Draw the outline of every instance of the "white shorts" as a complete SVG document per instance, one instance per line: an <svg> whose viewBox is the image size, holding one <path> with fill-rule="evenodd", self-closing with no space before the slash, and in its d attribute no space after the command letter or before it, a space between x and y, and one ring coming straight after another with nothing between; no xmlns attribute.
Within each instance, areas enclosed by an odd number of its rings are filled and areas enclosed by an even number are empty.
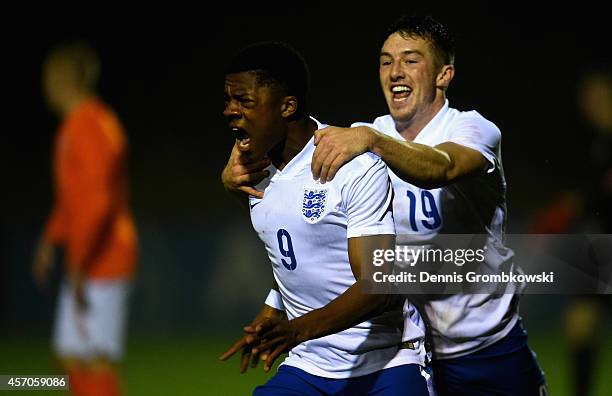
<svg viewBox="0 0 612 396"><path fill-rule="evenodd" d="M53 339L53 349L58 356L64 358L78 358L83 359L104 358L114 361L120 360L123 354L130 282L126 280L90 280L84 282L84 291L87 307L83 313L77 314L74 290L69 281L63 281L59 292Z"/></svg>

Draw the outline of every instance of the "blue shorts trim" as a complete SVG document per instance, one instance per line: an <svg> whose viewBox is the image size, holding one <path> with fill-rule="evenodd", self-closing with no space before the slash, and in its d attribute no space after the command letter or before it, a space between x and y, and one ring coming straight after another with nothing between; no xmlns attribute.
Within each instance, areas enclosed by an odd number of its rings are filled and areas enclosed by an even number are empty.
<svg viewBox="0 0 612 396"><path fill-rule="evenodd" d="M407 364L375 372L368 375L343 379L333 379L316 376L295 367L284 365L280 366L278 372L265 385L259 386L253 392L253 396L367 396L429 396L426 379L421 375L421 366L414 364Z"/></svg>

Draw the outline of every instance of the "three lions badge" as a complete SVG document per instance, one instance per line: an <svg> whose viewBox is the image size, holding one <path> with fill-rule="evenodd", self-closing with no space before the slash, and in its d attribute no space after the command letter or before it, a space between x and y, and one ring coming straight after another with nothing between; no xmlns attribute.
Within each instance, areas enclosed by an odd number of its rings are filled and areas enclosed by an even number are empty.
<svg viewBox="0 0 612 396"><path fill-rule="evenodd" d="M304 190L302 208L302 216L305 221L311 224L318 222L323 216L325 212L328 193L328 189L310 188L305 188Z"/></svg>

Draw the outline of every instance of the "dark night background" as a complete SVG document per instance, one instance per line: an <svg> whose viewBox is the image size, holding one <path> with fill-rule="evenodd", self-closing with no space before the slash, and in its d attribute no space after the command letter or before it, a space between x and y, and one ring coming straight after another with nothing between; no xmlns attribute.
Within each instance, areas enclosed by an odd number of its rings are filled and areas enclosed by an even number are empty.
<svg viewBox="0 0 612 396"><path fill-rule="evenodd" d="M447 93L451 106L464 110L475 109L498 125L503 135L502 154L508 184L509 232L526 232L530 217L556 193L589 177L580 173L582 127L576 104L576 81L582 70L592 63L610 62L610 20L602 6L583 2L573 6L544 5L533 2L498 4L456 2L413 7L407 2L348 3L344 6L310 2L307 6L224 2L190 9L176 7L169 9L151 4L132 10L116 6L97 11L77 11L74 17L46 5L33 16L25 10L5 13L4 66L8 66L4 119L9 121L3 137L4 180L2 197L0 289L0 326L6 333L49 331L53 310L55 286L47 295L36 290L29 275L32 250L51 205L50 149L57 121L43 104L40 78L41 62L52 45L71 38L88 39L98 50L102 60L101 96L116 110L123 122L130 141L130 173L132 205L140 232L141 260L133 294L130 330L150 332L199 331L236 333L260 306L268 288L269 264L245 214L223 190L219 176L233 142L222 116L223 69L231 54L242 46L259 40L278 39L291 43L304 55L312 75L310 102L313 115L322 122L345 126L355 121L368 121L387 112L378 81L378 55L384 29L401 11L430 13L448 25L457 37L456 75ZM558 310L534 313L542 303L532 296L525 312L536 323L559 317ZM546 297L545 305L558 308L560 299Z"/></svg>

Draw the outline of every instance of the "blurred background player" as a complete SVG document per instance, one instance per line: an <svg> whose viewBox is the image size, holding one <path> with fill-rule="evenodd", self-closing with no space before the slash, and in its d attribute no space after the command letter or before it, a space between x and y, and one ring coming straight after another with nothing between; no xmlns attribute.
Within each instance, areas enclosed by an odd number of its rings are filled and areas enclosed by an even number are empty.
<svg viewBox="0 0 612 396"><path fill-rule="evenodd" d="M536 212L531 222L529 232L536 234L612 234L612 73L609 64L593 64L584 68L578 79L576 95L580 134L573 142L569 158L584 158L585 160L571 162L572 167L567 172L576 185L571 189L557 192L550 203ZM612 300L609 295L593 295L574 296L567 304L564 317L563 332L569 348L573 396L587 396L593 394L602 341L600 332L612 309ZM600 270L612 267L609 255L603 258L608 260L607 264L594 259L574 254L571 248L563 248L563 242L553 243L554 252L563 254L567 261L595 277L610 277L610 273Z"/></svg>
<svg viewBox="0 0 612 396"><path fill-rule="evenodd" d="M59 294L53 336L53 348L62 368L70 377L70 389L76 395L120 395L120 381L115 363L122 357L128 305L129 285L134 273L137 256L137 235L128 203L128 182L126 170L127 140L117 116L95 93L100 73L100 61L95 51L86 42L72 42L58 46L50 52L43 65L43 92L47 105L61 120L57 133L53 150L54 204L35 254L33 272L35 282L41 287L45 286L53 261L55 247L63 248L65 254L64 277Z"/></svg>

